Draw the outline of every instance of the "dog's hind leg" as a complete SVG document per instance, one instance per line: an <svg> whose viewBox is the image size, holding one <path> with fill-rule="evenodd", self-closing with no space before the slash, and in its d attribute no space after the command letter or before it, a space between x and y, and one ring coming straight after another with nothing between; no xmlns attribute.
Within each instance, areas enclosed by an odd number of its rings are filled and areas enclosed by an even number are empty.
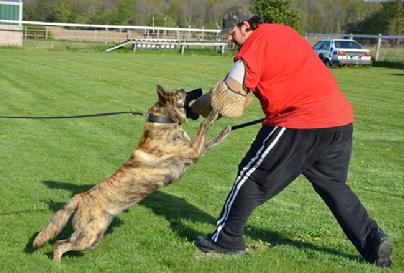
<svg viewBox="0 0 404 273"><path fill-rule="evenodd" d="M112 219L110 215L101 210L95 210L94 207L91 211L83 207L78 209L73 220L73 227L75 231L68 240L57 241L54 246L53 251L53 261L60 262L63 254L69 251L78 251L89 250L97 246L101 240L104 234Z"/></svg>
<svg viewBox="0 0 404 273"><path fill-rule="evenodd" d="M80 234L74 242L72 242L72 250L78 251L89 250L90 250L96 247L100 242L103 237L105 230L104 228L103 230L99 231L92 231L89 233L84 234Z"/></svg>
<svg viewBox="0 0 404 273"><path fill-rule="evenodd" d="M69 251L72 250L72 245L70 241L71 240L58 240L60 241L56 241L53 248L53 261L57 263L59 263L61 262L61 258L64 253Z"/></svg>
<svg viewBox="0 0 404 273"><path fill-rule="evenodd" d="M81 232L79 233L75 232L69 240L64 240L56 241L54 245L53 252L53 262L59 263L63 254L69 251L78 251L89 250L95 248L100 242L106 229L97 232L93 230L90 232Z"/></svg>

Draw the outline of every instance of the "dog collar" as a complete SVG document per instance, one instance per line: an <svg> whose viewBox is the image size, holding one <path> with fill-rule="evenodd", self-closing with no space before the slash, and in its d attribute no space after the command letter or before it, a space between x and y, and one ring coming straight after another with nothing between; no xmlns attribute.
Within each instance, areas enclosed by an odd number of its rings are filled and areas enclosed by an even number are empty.
<svg viewBox="0 0 404 273"><path fill-rule="evenodd" d="M169 116L160 116L154 115L150 113L149 113L147 117L147 122L160 123L175 123L175 122L171 120Z"/></svg>

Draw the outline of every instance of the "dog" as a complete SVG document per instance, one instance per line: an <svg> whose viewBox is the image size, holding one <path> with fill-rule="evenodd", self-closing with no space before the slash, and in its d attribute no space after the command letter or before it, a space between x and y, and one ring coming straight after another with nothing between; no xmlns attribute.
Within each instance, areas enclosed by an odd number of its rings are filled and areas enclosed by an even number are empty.
<svg viewBox="0 0 404 273"><path fill-rule="evenodd" d="M107 179L85 192L74 195L70 201L56 213L46 226L40 231L33 242L33 248L37 249L59 234L73 213L73 227L74 231L68 239L55 241L53 248L53 262L60 262L63 254L69 251L80 251L92 249L98 245L114 216L138 202L151 193L179 179L188 167L209 150L228 136L231 130L230 126L225 128L216 136L206 143L205 136L209 128L218 117L218 111L213 109L200 125L199 129L192 140L182 128L181 124L187 122L187 118L185 106L187 93L183 89L167 91L161 86L157 85L158 102L148 110L148 117L144 126L144 132L137 147L127 162Z"/></svg>

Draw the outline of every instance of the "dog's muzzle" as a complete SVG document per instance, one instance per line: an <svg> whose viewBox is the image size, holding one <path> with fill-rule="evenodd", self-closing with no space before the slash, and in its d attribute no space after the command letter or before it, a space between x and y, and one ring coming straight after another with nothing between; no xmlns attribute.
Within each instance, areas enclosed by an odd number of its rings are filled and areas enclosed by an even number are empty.
<svg viewBox="0 0 404 273"><path fill-rule="evenodd" d="M190 105L189 105L192 101L197 99L202 96L202 90L203 89L199 88L187 92L187 94L185 98L184 107L186 111L186 117L189 118L193 120L197 120L199 118L199 114L194 113L191 109Z"/></svg>

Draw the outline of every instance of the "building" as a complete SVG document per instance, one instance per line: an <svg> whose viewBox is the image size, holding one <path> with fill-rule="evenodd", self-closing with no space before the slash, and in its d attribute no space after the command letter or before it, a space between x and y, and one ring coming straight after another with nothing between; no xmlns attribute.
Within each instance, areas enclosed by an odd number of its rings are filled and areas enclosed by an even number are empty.
<svg viewBox="0 0 404 273"><path fill-rule="evenodd" d="M23 31L22 24L23 8L23 4L22 0L0 0L0 46L23 46Z"/></svg>

